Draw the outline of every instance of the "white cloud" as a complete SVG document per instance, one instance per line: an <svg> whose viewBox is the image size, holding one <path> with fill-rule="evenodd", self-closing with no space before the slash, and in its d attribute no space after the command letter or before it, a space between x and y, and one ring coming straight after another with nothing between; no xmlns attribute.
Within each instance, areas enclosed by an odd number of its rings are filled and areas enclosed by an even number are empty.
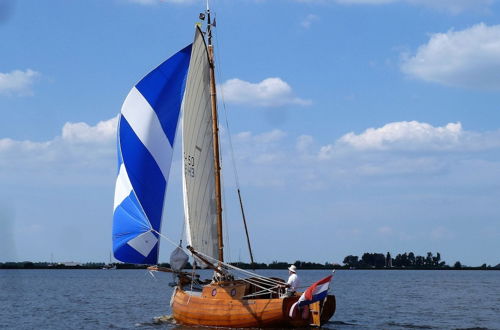
<svg viewBox="0 0 500 330"><path fill-rule="evenodd" d="M292 0L296 2L324 4L334 3L342 5L386 5L396 3L406 3L412 5L426 7L435 10L447 12L453 14L459 14L464 12L473 11L481 13L486 13L490 11L489 7L493 4L493 0ZM163 3L184 5L187 4L200 4L199 0L122 0L130 3L134 3L142 5L155 5ZM264 0L253 0L256 2L261 2Z"/></svg>
<svg viewBox="0 0 500 330"><path fill-rule="evenodd" d="M415 5L420 5L428 7L434 9L448 12L452 14L458 14L464 12L470 11L483 12L487 12L489 7L493 4L493 0L405 0L408 2Z"/></svg>
<svg viewBox="0 0 500 330"><path fill-rule="evenodd" d="M312 14L308 14L301 22L301 26L307 29L310 28L313 23L318 21L319 20L319 16Z"/></svg>
<svg viewBox="0 0 500 330"><path fill-rule="evenodd" d="M66 123L63 127L62 132L62 136L63 140L74 143L79 142L87 143L85 142L96 143L107 142L114 139L116 135L118 116L109 120L99 122L96 126L91 126L83 122L73 123Z"/></svg>
<svg viewBox="0 0 500 330"><path fill-rule="evenodd" d="M299 105L303 106L310 105L312 101L299 98L294 96L291 86L280 78L269 78L257 83L253 83L237 79L231 79L220 85L225 101L237 104L243 104L252 106L271 107L279 107L289 105Z"/></svg>
<svg viewBox="0 0 500 330"><path fill-rule="evenodd" d="M492 171L500 175L494 162L500 159L491 158L491 150L500 150L500 130L491 132L476 132L464 130L460 123L450 123L440 127L414 121L390 123L378 128L370 128L359 134L348 133L338 138L330 144L320 144L310 135L290 136L287 132L277 129L262 133L242 132L232 136L237 165L242 167L238 172L243 173L242 181L249 185L266 186L293 186L309 190L323 189L340 184L352 184L361 177L411 177L416 175L429 177L446 173L450 168L460 166L461 174L469 168L481 169L482 176L475 176L475 180L491 181ZM31 181L40 177L57 178L62 182L86 177L91 180L103 175L108 179L113 175L116 155L115 138L118 116L92 125L84 123L65 123L60 135L48 141L18 141L8 138L0 139L0 177L5 182ZM483 151L490 154L489 158L480 158ZM228 138L222 136L225 144ZM226 144L222 150L229 150ZM229 155L224 154L226 161Z"/></svg>
<svg viewBox="0 0 500 330"><path fill-rule="evenodd" d="M248 164L269 164L284 158L285 153L281 151L277 151L279 145L281 145L283 140L287 135L286 133L278 129L273 129L275 130L258 134L254 134L248 131L239 133L234 136L236 158Z"/></svg>
<svg viewBox="0 0 500 330"><path fill-rule="evenodd" d="M62 134L49 141L37 142L27 140L19 141L6 138L0 139L0 172L7 178L14 169L16 173L31 173L35 169L40 177L47 172L56 173L62 171L67 172L84 167L89 168L101 168L115 157L115 140L118 117L99 122L94 127L84 123L66 123L62 129Z"/></svg>
<svg viewBox="0 0 500 330"><path fill-rule="evenodd" d="M294 0L299 2L314 3L330 3L332 2L344 5L385 5L395 3L407 3L413 5L422 6L433 9L447 12L453 14L457 14L468 11L487 12L493 1L491 0Z"/></svg>
<svg viewBox="0 0 500 330"><path fill-rule="evenodd" d="M314 138L312 136L308 135L302 135L298 137L296 143L296 149L299 151L303 152L307 152L314 142Z"/></svg>
<svg viewBox="0 0 500 330"><path fill-rule="evenodd" d="M27 95L33 95L32 86L36 80L40 77L40 73L30 69L25 70L27 71L15 70L9 73L0 73L0 94L14 95L18 95L22 96Z"/></svg>
<svg viewBox="0 0 500 330"><path fill-rule="evenodd" d="M276 142L284 138L287 134L283 131L278 129L274 129L274 130L255 135L248 131L242 132L235 135L237 141L245 142L260 143L267 144L271 143Z"/></svg>
<svg viewBox="0 0 500 330"><path fill-rule="evenodd" d="M395 122L387 124L380 128L370 128L358 135L352 132L344 135L337 142L342 145L348 145L356 149L364 150L367 149L386 150L390 149L405 150L415 150L419 149L434 150L439 150L455 148L459 144L463 131L460 123L450 123L442 127L435 127L429 124L413 121L405 122Z"/></svg>
<svg viewBox="0 0 500 330"><path fill-rule="evenodd" d="M277 130L259 134L245 132L235 135L234 146L239 172L243 174L242 182L249 185L264 186L288 186L306 190L329 189L341 185L351 186L359 184L359 180L376 180L383 177L393 180L407 181L413 178L419 183L422 178L428 178L432 183L437 178L445 178L452 172L459 177L460 182L470 184L474 182L492 182L492 176L500 180L498 168L500 160L500 130L489 132L477 132L465 130L460 123L451 123L441 126L436 126L415 121L390 123L378 128L370 128L359 134L348 133L336 139L331 144L320 144L311 135L290 136L285 132ZM464 173L484 173L484 176L474 175L473 179Z"/></svg>
<svg viewBox="0 0 500 330"><path fill-rule="evenodd" d="M428 43L420 46L414 56L405 56L401 67L402 71L411 76L427 81L453 86L500 90L500 25L490 26L481 23L464 30L433 34Z"/></svg>
<svg viewBox="0 0 500 330"><path fill-rule="evenodd" d="M335 2L342 4L368 4L372 5L385 4L391 3L399 1L400 0L335 0Z"/></svg>
<svg viewBox="0 0 500 330"><path fill-rule="evenodd" d="M323 160L331 159L347 152L367 151L376 152L414 152L425 153L448 152L476 152L500 148L500 130L489 132L480 132L467 131L463 129L461 123L449 123L441 127L415 121L391 122L379 128L369 128L359 134L351 132L344 135L331 144L321 146L317 154L318 159ZM422 158L414 163L438 170L442 166L426 158ZM365 168L364 172L375 172L379 170ZM395 164L398 167L405 164Z"/></svg>
<svg viewBox="0 0 500 330"><path fill-rule="evenodd" d="M154 5L162 3L182 4L191 4L196 2L196 0L127 0L125 1L142 5Z"/></svg>
<svg viewBox="0 0 500 330"><path fill-rule="evenodd" d="M329 144L330 145L321 146L321 147L318 153L318 159L322 160L329 159L331 158L335 150L333 145Z"/></svg>

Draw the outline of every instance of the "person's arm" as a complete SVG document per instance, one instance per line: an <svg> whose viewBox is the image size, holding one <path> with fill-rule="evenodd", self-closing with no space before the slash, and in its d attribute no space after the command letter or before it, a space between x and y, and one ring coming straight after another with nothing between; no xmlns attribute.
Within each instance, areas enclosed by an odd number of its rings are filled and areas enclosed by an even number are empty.
<svg viewBox="0 0 500 330"><path fill-rule="evenodd" d="M290 276L287 282L288 283L279 284L280 287L289 288L292 281Z"/></svg>

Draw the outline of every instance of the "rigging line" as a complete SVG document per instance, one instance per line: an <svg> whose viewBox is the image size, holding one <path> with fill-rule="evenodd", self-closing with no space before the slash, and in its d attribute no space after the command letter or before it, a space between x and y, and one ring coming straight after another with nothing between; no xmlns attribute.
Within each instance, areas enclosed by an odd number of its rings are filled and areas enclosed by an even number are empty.
<svg viewBox="0 0 500 330"><path fill-rule="evenodd" d="M235 184L238 189L240 188L238 172L237 171L234 153L233 143L232 142L231 133L228 120L228 113L225 100L224 93L223 89L221 87L219 91L220 91L222 107L224 111L225 127L226 125L231 157L233 168L234 175L235 179ZM219 51L220 45L219 47L218 36L219 33L217 29L215 36L215 41L217 45L216 50L216 54L218 65L216 67L219 77L222 77L222 73L221 64L222 63L221 56Z"/></svg>
<svg viewBox="0 0 500 330"><path fill-rule="evenodd" d="M231 254L228 224L229 214L227 199L226 194L224 189L222 195L223 199L223 203L225 206L225 215L226 221L224 221L224 225L227 235L224 236L227 244L227 249L226 249L228 256L228 260L232 260ZM220 67L221 63L220 55L219 50L218 35L218 31L216 31L215 36L215 40L217 45L216 50L217 64L215 67L220 78L222 75ZM232 161L233 169L235 169L234 152L232 146L231 138L229 129L228 129L227 133L229 138L230 144L230 152ZM227 112L222 91L220 89L221 95L221 101L223 105L225 119L226 125L229 128L228 124L227 116ZM223 186L225 186L224 178L224 174L221 172L221 178ZM221 167L224 168L222 163L223 161L222 156L220 160L221 164ZM220 146L222 152L224 151L223 146ZM216 17L214 14L214 18ZM236 180L237 182L237 175Z"/></svg>
<svg viewBox="0 0 500 330"><path fill-rule="evenodd" d="M275 284L281 284L284 282L279 281L260 275L259 274L250 272L231 265L224 262L220 263L227 267L245 274L248 274L264 282ZM163 234L153 229L150 230L154 232L165 239L171 244L176 247L178 246L176 243L169 238ZM210 259L216 263L219 262L218 260L201 252L198 251L196 252L208 259ZM190 251L181 247L181 249L188 253L190 253Z"/></svg>
<svg viewBox="0 0 500 330"><path fill-rule="evenodd" d="M276 288L275 287L267 288L264 287L259 285L254 282L251 281L247 279L240 278L240 280L241 280L248 283L253 285L261 289L262 290L258 292L278 293L272 289ZM255 292L254 295L256 294Z"/></svg>
<svg viewBox="0 0 500 330"><path fill-rule="evenodd" d="M255 278L265 283L272 284L278 284L283 283L282 281L278 281L271 278L260 275L256 273L249 272L231 265L229 265L225 266L229 269L231 269L234 271L238 271L242 273Z"/></svg>
<svg viewBox="0 0 500 330"><path fill-rule="evenodd" d="M238 279L249 283L258 286L257 284L266 285L273 284L275 283L267 283L254 277L249 278L245 278L239 277ZM279 287L281 285L277 284L271 287L258 287L264 290L272 290ZM283 283L279 282L282 284L285 284Z"/></svg>
<svg viewBox="0 0 500 330"><path fill-rule="evenodd" d="M267 289L272 289L278 287L280 287L278 286L285 283L283 282L272 282L272 279L267 280L267 279L256 277L246 277L238 276L237 278L239 279L255 285L262 289L266 290ZM256 284L266 285L268 286L270 285L274 285L270 288L268 287L262 287Z"/></svg>
<svg viewBox="0 0 500 330"><path fill-rule="evenodd" d="M156 233L161 237L165 239L171 244L175 247L179 247L185 252L188 254L192 253L188 250L179 245L165 235L153 229L150 230Z"/></svg>
<svg viewBox="0 0 500 330"><path fill-rule="evenodd" d="M231 255L231 251L230 253L231 248L229 234L228 226L229 212L225 189L222 189L222 192L223 204L225 207L225 221L223 222L225 229L224 227L226 234L224 235L226 246L226 254L227 260L232 260ZM224 187L225 186L224 177L223 173L221 173L222 186Z"/></svg>
<svg viewBox="0 0 500 330"><path fill-rule="evenodd" d="M271 278L267 277L245 270L239 268L224 262L220 263L228 268L239 271L243 273L248 274L254 277L257 277L264 281L268 281L269 282L278 284L283 282L279 281L278 281ZM198 253L208 259L212 259L213 261L218 262L218 260L201 252L197 251Z"/></svg>

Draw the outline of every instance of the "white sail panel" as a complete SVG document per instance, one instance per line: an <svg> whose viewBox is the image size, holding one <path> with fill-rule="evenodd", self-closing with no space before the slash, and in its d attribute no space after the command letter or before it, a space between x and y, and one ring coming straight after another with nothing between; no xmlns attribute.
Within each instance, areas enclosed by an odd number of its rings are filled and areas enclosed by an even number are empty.
<svg viewBox="0 0 500 330"><path fill-rule="evenodd" d="M197 28L193 45L183 107L183 177L184 203L188 243L197 251L214 258L218 260L218 239L216 213L215 188L214 159L212 127L212 120L208 52L201 31Z"/></svg>

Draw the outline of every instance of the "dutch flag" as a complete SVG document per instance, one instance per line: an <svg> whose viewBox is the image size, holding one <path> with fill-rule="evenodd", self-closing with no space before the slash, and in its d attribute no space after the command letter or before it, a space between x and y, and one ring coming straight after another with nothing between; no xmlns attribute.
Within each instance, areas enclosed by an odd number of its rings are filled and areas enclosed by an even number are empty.
<svg viewBox="0 0 500 330"><path fill-rule="evenodd" d="M327 297L330 283L333 276L332 274L316 282L309 287L301 296L297 302L292 305L290 309L289 316L292 317L295 308L304 306L309 305L315 302L320 301Z"/></svg>

